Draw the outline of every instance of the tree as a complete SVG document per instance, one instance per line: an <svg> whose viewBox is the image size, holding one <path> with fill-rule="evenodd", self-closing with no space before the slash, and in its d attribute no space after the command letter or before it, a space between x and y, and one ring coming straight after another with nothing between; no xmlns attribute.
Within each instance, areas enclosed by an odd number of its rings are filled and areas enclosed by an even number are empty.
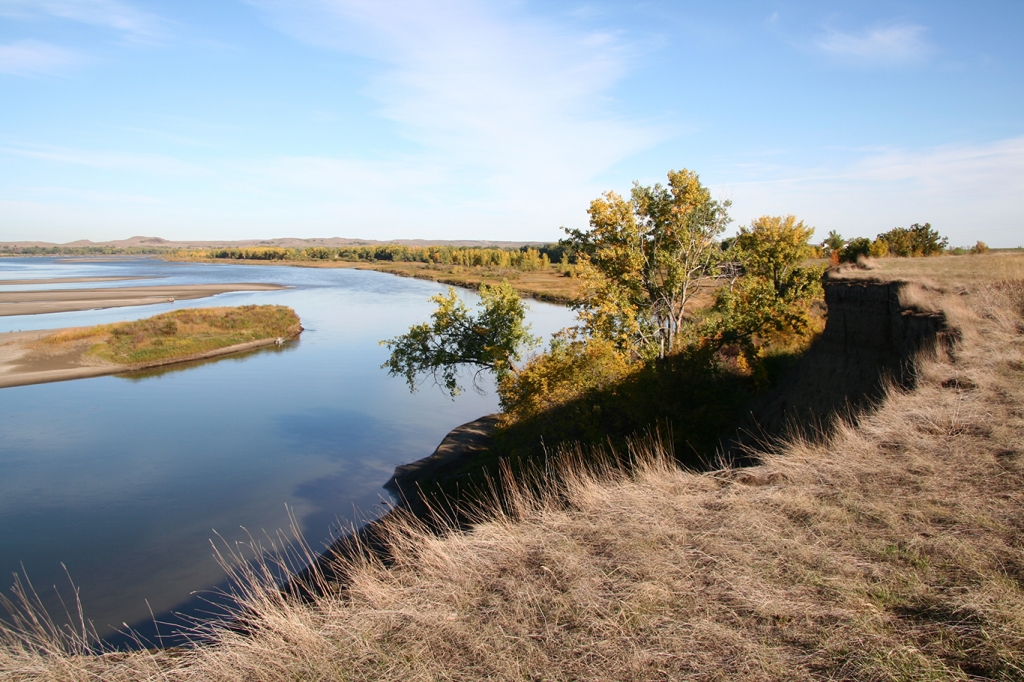
<svg viewBox="0 0 1024 682"><path fill-rule="evenodd" d="M811 253L810 239L815 229L790 215L783 217L763 216L753 221L749 228L742 227L729 253L742 265L744 275L728 287L719 290L715 306L716 317L711 322L720 343L734 343L740 346L749 361L756 353L756 343L771 334L803 333L811 327L810 309L812 302L822 296L821 279L824 267L805 267L801 264Z"/></svg>
<svg viewBox="0 0 1024 682"><path fill-rule="evenodd" d="M500 285L480 287L480 313L474 316L450 286L447 294L439 294L429 299L438 305L431 317L431 322L414 325L407 334L379 342L391 351L391 356L382 366L392 376L404 376L412 392L416 390L418 376L425 374L431 375L435 384L442 386L453 398L461 392L458 380L458 368L464 365L476 366L473 382L476 388L480 371L492 371L499 382L518 371L516 365L525 350L537 345L540 341L529 333L529 325L524 324L526 309L517 292L504 280Z"/></svg>
<svg viewBox="0 0 1024 682"><path fill-rule="evenodd" d="M575 305L587 334L611 340L642 358L665 355L673 349L685 321L686 306L706 278L712 276L721 253L716 240L730 221L727 211L732 202L713 200L708 189L701 185L698 174L685 170L668 172L668 186L645 187L635 182L628 202L614 192L608 192L592 202L589 209L590 230L566 230L569 237L561 242L576 254L578 274L583 281L583 294Z"/></svg>
<svg viewBox="0 0 1024 682"><path fill-rule="evenodd" d="M848 241L842 250L840 257L840 261L855 263L862 256L866 258L870 255L872 243L871 240L865 237L857 237Z"/></svg>
<svg viewBox="0 0 1024 682"><path fill-rule="evenodd" d="M927 223L922 225L914 223L910 228L898 227L878 235L876 241L885 243L888 255L904 257L916 257L938 255L944 252L948 245L948 239L942 236Z"/></svg>
<svg viewBox="0 0 1024 682"><path fill-rule="evenodd" d="M835 230L832 230L826 239L821 244L824 254L830 261L834 265L838 265L841 253L847 241Z"/></svg>
<svg viewBox="0 0 1024 682"><path fill-rule="evenodd" d="M846 246L846 241L840 233L834 229L828 232L828 237L826 237L824 242L821 243L821 248L825 250L825 253L833 253L837 251L842 251L844 246Z"/></svg>
<svg viewBox="0 0 1024 682"><path fill-rule="evenodd" d="M751 222L750 228L742 226L733 246L734 253L747 275L762 278L771 283L777 297L784 298L796 282L794 275L799 266L811 253L810 241L815 228L806 226L792 215L783 217L763 216Z"/></svg>

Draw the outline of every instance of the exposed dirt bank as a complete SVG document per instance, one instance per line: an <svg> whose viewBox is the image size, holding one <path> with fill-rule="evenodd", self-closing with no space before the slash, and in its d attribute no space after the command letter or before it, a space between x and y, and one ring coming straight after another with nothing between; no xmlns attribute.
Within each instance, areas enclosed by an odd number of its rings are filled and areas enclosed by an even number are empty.
<svg viewBox="0 0 1024 682"><path fill-rule="evenodd" d="M482 417L457 427L446 436L432 454L414 462L396 467L394 474L383 487L407 504L415 504L419 499L417 493L419 483L425 480L443 478L452 471L461 468L466 461L476 455L486 452L492 441L492 436L500 419L500 415L495 414Z"/></svg>
<svg viewBox="0 0 1024 682"><path fill-rule="evenodd" d="M137 287L119 287L88 289L60 289L56 290L0 292L0 316L25 315L144 305L202 298L218 294L239 291L273 291L288 288L281 285L260 283L213 284L141 286Z"/></svg>
<svg viewBox="0 0 1024 682"><path fill-rule="evenodd" d="M837 414L850 417L869 409L882 399L890 385L906 389L914 388L917 376L918 358L921 353L930 356L940 350L949 350L958 335L943 313L927 304L920 285L902 280L871 280L862 274L854 280L835 270L825 279L824 286L828 317L825 329L778 387L758 399L750 406L748 416L724 449L733 455L765 439L796 436L817 438L825 435Z"/></svg>

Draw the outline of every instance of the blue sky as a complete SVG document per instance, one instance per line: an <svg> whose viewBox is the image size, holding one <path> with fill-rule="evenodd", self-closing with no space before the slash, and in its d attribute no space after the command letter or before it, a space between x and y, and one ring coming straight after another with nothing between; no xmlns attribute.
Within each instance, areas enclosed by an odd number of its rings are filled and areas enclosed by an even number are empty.
<svg viewBox="0 0 1024 682"><path fill-rule="evenodd" d="M717 197L733 200L734 227L763 214L794 214L816 227L818 239L834 229L851 238L927 220L955 244L1024 245L1024 1L959 2L540 2L309 0L178 0L0 0L0 240L101 240L147 235L176 239L323 237L556 240L562 226L583 227L589 202L606 189L627 193L632 181L658 183L669 169L694 169Z"/></svg>

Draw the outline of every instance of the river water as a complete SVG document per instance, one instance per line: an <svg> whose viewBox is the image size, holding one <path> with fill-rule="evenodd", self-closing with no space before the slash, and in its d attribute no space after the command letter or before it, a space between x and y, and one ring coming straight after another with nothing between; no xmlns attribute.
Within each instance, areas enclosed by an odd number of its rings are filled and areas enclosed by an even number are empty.
<svg viewBox="0 0 1024 682"><path fill-rule="evenodd" d="M277 303L295 308L305 328L300 339L278 348L145 373L0 389L0 577L10 586L15 573L26 575L53 616L62 619L61 598L73 602L72 580L85 613L101 635L118 644L126 624L152 640L158 629L153 621L172 623L202 614L205 601L225 579L210 543L225 547L287 529L293 513L309 546L321 550L342 530L380 514L389 498L382 487L396 466L430 454L449 429L498 409L492 386L481 394L470 389L454 400L429 384L412 394L402 379L389 377L380 367L388 353L377 341L404 333L412 324L426 320L434 306L426 299L446 288L435 283L368 271L218 264L174 264L146 258L105 262L29 258L0 260L0 279L119 276L157 278L135 282L4 286L4 290L234 282L272 282L292 287L283 291L230 293L204 299L138 307L28 316L0 317L0 332L88 325L146 317L176 308ZM545 336L573 322L571 313L561 306L529 302L533 333Z"/></svg>

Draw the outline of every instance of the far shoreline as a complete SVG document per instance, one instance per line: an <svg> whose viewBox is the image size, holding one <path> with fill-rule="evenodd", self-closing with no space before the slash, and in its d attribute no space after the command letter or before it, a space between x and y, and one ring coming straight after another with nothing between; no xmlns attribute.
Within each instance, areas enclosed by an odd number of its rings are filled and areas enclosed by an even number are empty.
<svg viewBox="0 0 1024 682"><path fill-rule="evenodd" d="M421 263L386 261L318 261L225 259L212 258L181 260L159 256L155 256L168 263L199 263L215 265L235 265L293 267L315 269L347 269L378 272L401 277L407 277L475 290L482 284L494 285L506 280L521 296L542 302L560 305L569 305L576 300L578 285L575 280L551 271L532 272L526 271L518 272L512 277L485 271L475 271L468 266L463 272L456 273L430 269ZM571 293L557 290L566 288L565 279L569 279ZM563 285L556 289L553 283Z"/></svg>

